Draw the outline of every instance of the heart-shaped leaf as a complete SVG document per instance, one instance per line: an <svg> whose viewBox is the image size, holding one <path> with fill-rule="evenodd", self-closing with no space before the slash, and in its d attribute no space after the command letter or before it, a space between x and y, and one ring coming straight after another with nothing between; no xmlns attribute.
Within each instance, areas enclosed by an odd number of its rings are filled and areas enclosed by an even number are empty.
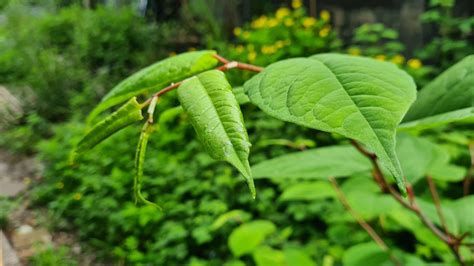
<svg viewBox="0 0 474 266"><path fill-rule="evenodd" d="M213 56L216 52L212 51L196 51L194 52L189 52L165 59L143 69L124 80L112 89L102 100L89 115L88 119L88 123L92 121L97 115L111 107L125 101L134 96L157 91L169 85L174 82L177 82L206 70L213 68L218 62Z"/></svg>
<svg viewBox="0 0 474 266"><path fill-rule="evenodd" d="M284 60L270 65L262 72L245 83L244 87L251 101L267 113L282 120L324 131L337 133L358 141L362 143L375 152L382 164L393 174L402 193L406 192L403 179L403 174L395 150L395 130L411 104L415 99L416 87L411 77L393 64L366 58L335 54L321 54L307 58L299 58Z"/></svg>
<svg viewBox="0 0 474 266"><path fill-rule="evenodd" d="M71 154L70 162L73 163L76 155L83 153L91 149L104 140L116 132L134 123L143 119L141 111L141 105L137 102L136 97L134 97L128 101L128 102L115 112L111 114L101 121L94 126L81 140L76 146Z"/></svg>
<svg viewBox="0 0 474 266"><path fill-rule="evenodd" d="M226 161L233 165L244 177L251 191L253 197L255 197L255 189L248 159L251 144L250 144L239 105L223 72L216 70L211 70L200 74L185 81L178 89L178 98L185 111L188 113L192 124L201 142L207 151L214 159Z"/></svg>
<svg viewBox="0 0 474 266"><path fill-rule="evenodd" d="M444 72L422 89L418 94L417 99L411 107L403 120L404 123L400 125L400 129L405 130L421 130L448 124L453 122L474 123L474 54L465 58Z"/></svg>

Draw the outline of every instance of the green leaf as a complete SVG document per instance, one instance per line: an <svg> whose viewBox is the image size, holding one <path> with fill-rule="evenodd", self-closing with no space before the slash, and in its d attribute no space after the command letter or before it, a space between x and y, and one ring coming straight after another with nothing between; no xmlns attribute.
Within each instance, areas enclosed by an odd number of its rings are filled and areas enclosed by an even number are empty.
<svg viewBox="0 0 474 266"><path fill-rule="evenodd" d="M350 248L346 251L344 253L342 260L344 266L363 266L372 265L387 266L391 266L394 264L390 260L389 254L385 252L378 246L372 242L367 243L358 244Z"/></svg>
<svg viewBox="0 0 474 266"><path fill-rule="evenodd" d="M137 72L121 82L108 93L90 114L87 120L89 124L98 115L109 108L118 104L134 96L145 94L157 91L169 85L174 82L178 82L186 78L212 68L216 66L218 62L213 56L216 51L196 51L181 54L160 61Z"/></svg>
<svg viewBox="0 0 474 266"><path fill-rule="evenodd" d="M211 227L213 230L217 230L229 221L244 222L246 221L252 216L246 212L242 210L232 210L221 215L214 221Z"/></svg>
<svg viewBox="0 0 474 266"><path fill-rule="evenodd" d="M286 266L315 266L316 264L307 253L306 254L303 250L296 248L285 248L283 251L287 262Z"/></svg>
<svg viewBox="0 0 474 266"><path fill-rule="evenodd" d="M285 255L282 251L274 249L268 246L264 246L257 248L253 253L253 258L257 266L270 266L268 265L277 266L289 266L286 260Z"/></svg>
<svg viewBox="0 0 474 266"><path fill-rule="evenodd" d="M449 164L450 158L449 154L441 147L425 138L417 137L401 132L397 136L397 152L404 173L410 183L414 184L426 175L430 175L435 179L454 182L462 180L466 172L464 168L455 165Z"/></svg>
<svg viewBox="0 0 474 266"><path fill-rule="evenodd" d="M322 181L318 181L316 182L304 182L293 185L286 188L280 198L280 199L285 201L298 200L315 200L334 197L336 196L335 192L332 186L328 182Z"/></svg>
<svg viewBox="0 0 474 266"><path fill-rule="evenodd" d="M445 206L450 209L456 219L460 232L463 233L467 232L470 233L469 238L474 240L474 210L473 212L474 204L474 195L470 195L452 202L451 202Z"/></svg>
<svg viewBox="0 0 474 266"><path fill-rule="evenodd" d="M360 215L365 219L368 220L376 218L384 214L388 214L397 209L401 207L392 197L388 195L384 195L377 193L372 193L367 191L361 190L357 190L359 191L354 191L347 195L347 200L354 211Z"/></svg>
<svg viewBox="0 0 474 266"><path fill-rule="evenodd" d="M333 146L292 153L265 161L253 166L252 171L255 178L270 178L274 179L283 178L293 178L322 179L327 180L328 176L338 177L342 177L370 171L372 167L370 161L358 152L354 147L347 145Z"/></svg>
<svg viewBox="0 0 474 266"><path fill-rule="evenodd" d="M134 123L143 119L141 111L141 105L137 102L136 97L134 97L128 101L128 102L115 112L111 114L107 117L95 125L81 140L74 149L71 155L71 162L73 162L76 155L83 153L91 149L104 140L116 132Z"/></svg>
<svg viewBox="0 0 474 266"><path fill-rule="evenodd" d="M415 100L416 88L412 78L394 65L389 63L366 58L335 54L322 54L307 58L299 58L284 60L270 65L263 71L245 83L244 88L251 101L267 113L277 118L304 126L324 131L337 133L360 142L375 152L382 164L393 174L402 193L406 192L402 171L395 150L395 130L411 104Z"/></svg>
<svg viewBox="0 0 474 266"><path fill-rule="evenodd" d="M241 86L233 89L233 92L239 104L242 105L250 102L250 100L247 95L246 95L243 87Z"/></svg>
<svg viewBox="0 0 474 266"><path fill-rule="evenodd" d="M161 210L161 207L154 203L145 199L141 192L141 188L143 175L143 168L148 140L150 135L154 130L153 126L146 122L141 131L136 151L135 159L135 163L134 190L135 200L136 202L140 201L142 203L148 204L157 208Z"/></svg>
<svg viewBox="0 0 474 266"><path fill-rule="evenodd" d="M212 70L200 74L185 81L178 89L178 98L185 111L187 112L199 139L207 151L214 159L226 161L235 167L244 177L249 187L253 197L255 198L255 189L251 171L248 160L251 145L248 138L241 111L229 84L223 72L216 70Z"/></svg>
<svg viewBox="0 0 474 266"><path fill-rule="evenodd" d="M443 125L455 122L474 123L474 55L470 55L459 62L444 72L422 89L421 89L415 102L411 107L400 126L400 130L420 130Z"/></svg>
<svg viewBox="0 0 474 266"><path fill-rule="evenodd" d="M265 239L269 235L276 231L276 226L272 222L264 220L257 220L249 223L243 224L233 230L228 240L228 245L235 257L239 257L245 254L253 252Z"/></svg>

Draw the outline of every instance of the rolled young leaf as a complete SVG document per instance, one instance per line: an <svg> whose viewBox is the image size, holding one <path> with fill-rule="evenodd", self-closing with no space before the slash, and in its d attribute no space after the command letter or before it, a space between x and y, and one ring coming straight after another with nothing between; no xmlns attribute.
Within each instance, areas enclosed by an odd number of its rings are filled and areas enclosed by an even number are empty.
<svg viewBox="0 0 474 266"><path fill-rule="evenodd" d="M134 188L135 202L141 201L140 202L151 205L161 210L161 207L154 203L145 199L141 192L141 187L143 175L143 168L148 140L150 135L154 129L152 125L146 122L142 129L136 151L135 160L135 165Z"/></svg>
<svg viewBox="0 0 474 266"><path fill-rule="evenodd" d="M216 51L196 51L194 52L189 52L165 59L141 70L124 80L112 89L95 108L90 114L87 120L89 124L97 115L111 107L123 102L131 97L160 90L174 82L177 82L201 72L212 68L216 66L218 62L213 56Z"/></svg>
<svg viewBox="0 0 474 266"><path fill-rule="evenodd" d="M178 89L178 98L185 111L187 112L198 137L207 151L214 159L226 161L233 165L244 177L251 191L253 197L255 197L255 189L248 159L251 144L250 144L239 105L223 72L216 70L212 70L200 74L183 82L183 83Z"/></svg>
<svg viewBox="0 0 474 266"><path fill-rule="evenodd" d="M376 154L382 164L393 174L402 193L406 193L402 171L395 150L395 132L398 125L416 96L416 86L410 76L392 64L371 59L337 54L320 54L307 58L297 58L280 61L269 66L244 84L244 88L249 97L251 102L267 113L279 119L312 128L328 132L334 132L363 143Z"/></svg>
<svg viewBox="0 0 474 266"><path fill-rule="evenodd" d="M137 102L136 97L134 97L128 101L128 102L115 112L110 115L95 125L81 140L76 146L73 151L71 155L70 162L73 163L76 155L83 153L91 149L104 140L116 132L134 123L143 119L141 111L141 105Z"/></svg>

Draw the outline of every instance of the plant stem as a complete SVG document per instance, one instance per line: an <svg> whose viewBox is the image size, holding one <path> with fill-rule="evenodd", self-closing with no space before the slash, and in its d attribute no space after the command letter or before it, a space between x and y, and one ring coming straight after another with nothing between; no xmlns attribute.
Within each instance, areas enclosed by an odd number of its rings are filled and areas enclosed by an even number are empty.
<svg viewBox="0 0 474 266"><path fill-rule="evenodd" d="M426 176L427 180L432 197L436 207L437 213L439 217L441 224L444 230L446 235L450 235L449 234L445 219L443 214L439 196L437 191L436 186L430 175Z"/></svg>
<svg viewBox="0 0 474 266"><path fill-rule="evenodd" d="M213 57L214 57L220 62L224 64L220 66L215 69L222 71L226 71L233 68L250 71L256 72L260 72L264 69L261 67L257 66L236 61L230 61L227 59L217 54L214 54ZM143 108L149 105L154 97L159 97L164 94L177 88L181 85L184 80L177 82L170 85L157 92L151 97L141 104L142 108Z"/></svg>
<svg viewBox="0 0 474 266"><path fill-rule="evenodd" d="M384 193L386 188L393 198L397 201L403 206L417 215L424 225L428 227L438 238L447 244L456 258L460 265L465 265L464 261L462 257L459 252L460 241L449 233L446 234L439 230L434 224L420 209L417 205L415 201L415 196L412 189L410 185L407 190L409 194L410 199L409 203L405 201L402 197L392 186L388 184L383 173L380 168L377 158L374 154L368 151L358 143L352 139L351 141L352 145L365 156L370 159L374 168L373 171L374 178L381 188Z"/></svg>
<svg viewBox="0 0 474 266"><path fill-rule="evenodd" d="M335 190L340 201L344 207L359 224L363 228L382 250L386 252L390 255L390 259L397 265L400 266L401 262L394 256L386 244L383 240L371 226L357 213L352 209L345 196L334 177L328 177L331 183Z"/></svg>
<svg viewBox="0 0 474 266"><path fill-rule="evenodd" d="M471 142L469 145L469 149L471 160L471 165L463 182L463 195L466 196L470 194L470 189L471 183L474 173L474 142Z"/></svg>

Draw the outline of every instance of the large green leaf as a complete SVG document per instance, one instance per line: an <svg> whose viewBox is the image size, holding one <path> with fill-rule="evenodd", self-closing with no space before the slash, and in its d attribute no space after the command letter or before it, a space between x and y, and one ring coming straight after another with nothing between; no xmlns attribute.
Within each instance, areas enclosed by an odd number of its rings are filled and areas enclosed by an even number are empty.
<svg viewBox="0 0 474 266"><path fill-rule="evenodd" d="M349 176L359 173L370 172L372 166L369 160L358 152L353 146L346 145L340 146L333 146L292 153L268 160L253 166L252 171L255 178L270 178L274 179L281 178L291 178L322 179L327 180L328 176L339 177Z"/></svg>
<svg viewBox="0 0 474 266"><path fill-rule="evenodd" d="M197 51L195 52L189 52L165 59L143 69L124 80L116 86L103 98L101 102L91 113L88 118L89 123L101 112L109 108L127 100L131 97L157 91L171 84L171 83L180 81L186 78L212 68L219 62L212 56L216 53L213 51Z"/></svg>
<svg viewBox="0 0 474 266"><path fill-rule="evenodd" d="M474 241L474 195L471 195L464 197L445 205L453 214L456 219L460 232L463 233L468 232L470 241Z"/></svg>
<svg viewBox="0 0 474 266"><path fill-rule="evenodd" d="M379 246L372 242L364 243L353 246L345 251L342 259L343 265L348 266L356 266L377 265L381 265L391 266L394 264L390 261L390 257L388 253L383 251Z"/></svg>
<svg viewBox="0 0 474 266"><path fill-rule="evenodd" d="M245 223L233 230L228 240L228 245L235 257L239 257L245 254L253 252L265 239L269 235L276 231L276 226L272 222L264 220L257 220L249 223Z"/></svg>
<svg viewBox="0 0 474 266"><path fill-rule="evenodd" d="M137 102L136 97L134 97L128 101L128 102L115 112L110 115L95 125L81 140L74 149L71 155L71 162L73 162L76 155L83 153L91 149L104 140L116 132L134 123L134 122L142 120L143 118L141 111L142 106Z"/></svg>
<svg viewBox="0 0 474 266"><path fill-rule="evenodd" d="M322 54L307 58L299 58L284 60L270 65L263 71L245 83L244 87L251 101L267 113L279 119L319 130L338 133L352 139L359 141L375 152L382 163L393 174L401 191L405 192L402 171L395 150L395 130L411 104L415 100L416 92L415 84L410 76L392 64L365 58L334 54Z"/></svg>
<svg viewBox="0 0 474 266"><path fill-rule="evenodd" d="M178 98L185 111L188 113L192 124L201 142L207 151L214 159L227 161L235 167L244 177L251 191L253 197L255 197L255 189L249 164L248 159L251 144L250 144L239 105L223 72L216 70L211 70L200 74L185 81L178 89Z"/></svg>
<svg viewBox="0 0 474 266"><path fill-rule="evenodd" d="M420 91L416 100L407 113L400 128L404 130L409 129L419 130L443 125L454 122L474 123L474 54L465 58L444 72Z"/></svg>

